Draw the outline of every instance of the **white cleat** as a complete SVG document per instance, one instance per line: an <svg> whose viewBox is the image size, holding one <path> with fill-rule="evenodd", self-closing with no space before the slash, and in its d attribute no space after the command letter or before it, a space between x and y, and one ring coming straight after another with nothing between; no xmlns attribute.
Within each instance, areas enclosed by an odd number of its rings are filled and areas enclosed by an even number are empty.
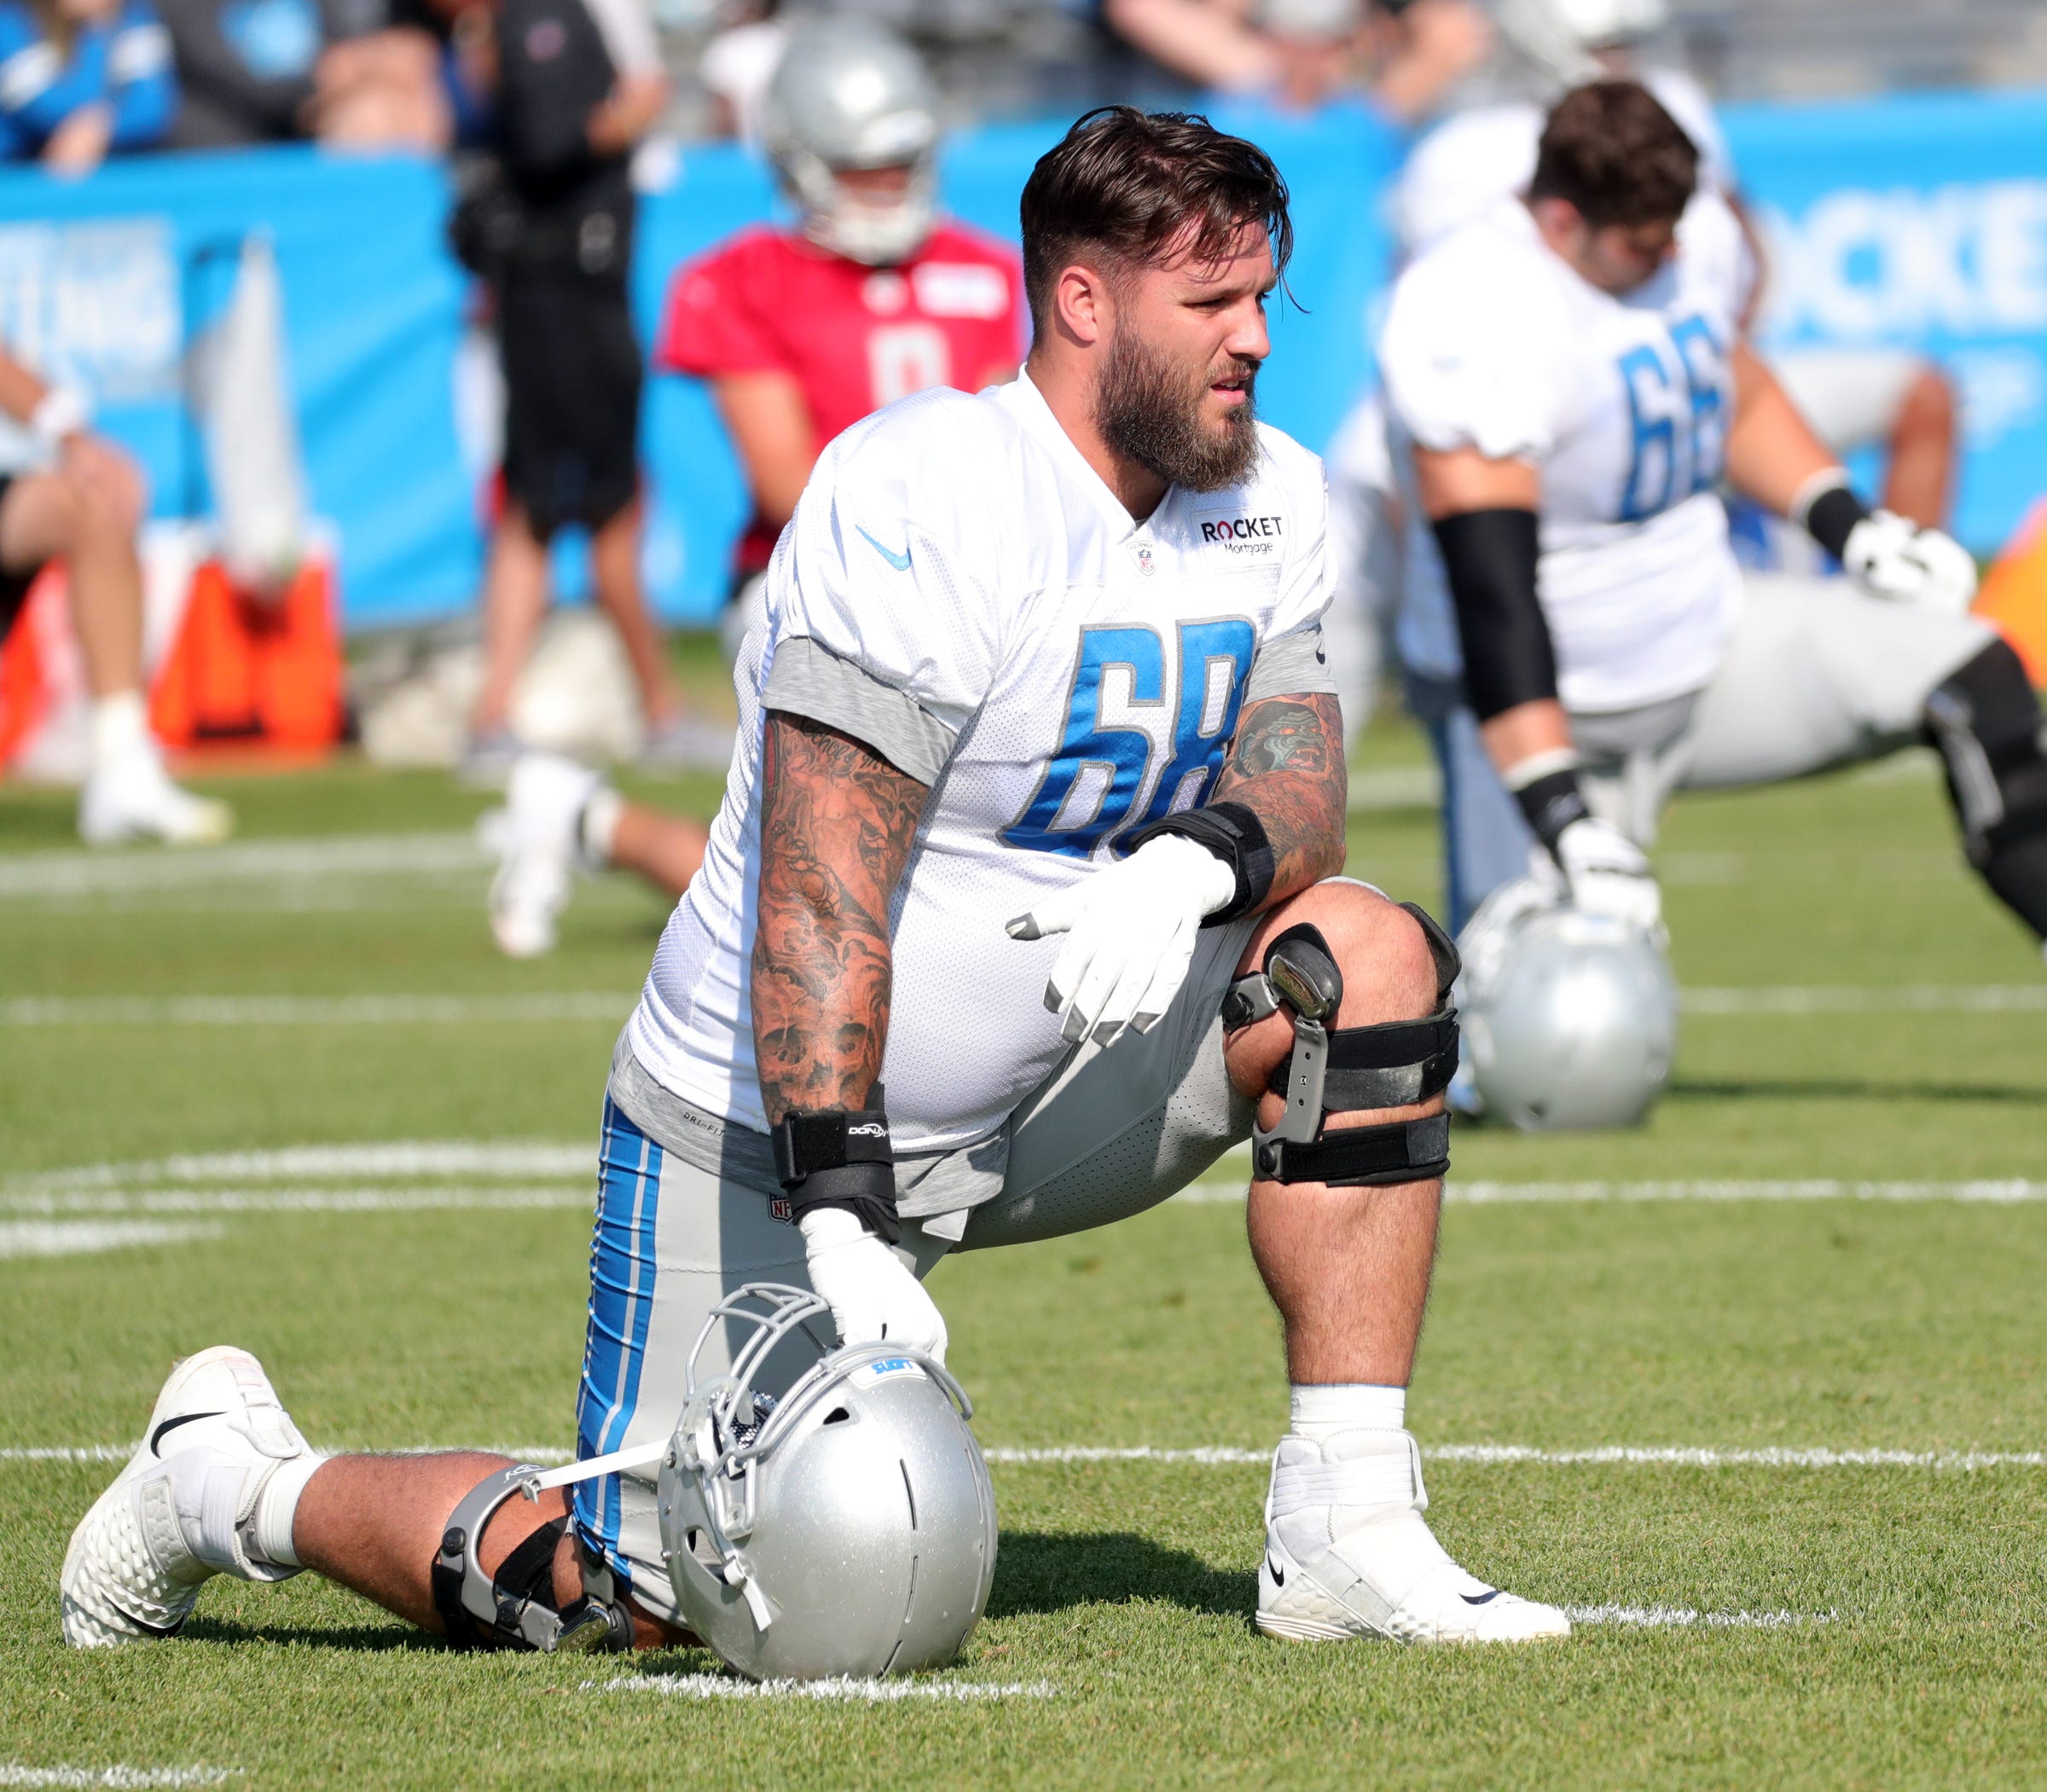
<svg viewBox="0 0 2047 1792"><path fill-rule="evenodd" d="M179 845L214 844L227 838L234 828L233 811L223 803L194 795L172 781L154 751L136 751L94 771L82 791L78 824L80 836L89 846L101 847L149 840Z"/></svg>
<svg viewBox="0 0 2047 1792"><path fill-rule="evenodd" d="M553 754L529 753L519 757L507 779L506 808L489 813L479 823L479 838L501 858L488 899L490 925L498 946L507 956L522 959L544 955L556 945L558 917L568 902L580 861L579 835L583 809L602 783L597 774L570 759Z"/></svg>
<svg viewBox="0 0 2047 1792"><path fill-rule="evenodd" d="M218 1345L179 1361L157 1399L144 1440L128 1464L81 1520L72 1536L60 1579L65 1639L75 1647L101 1647L174 1635L184 1626L204 1581L222 1572L258 1582L282 1580L299 1571L252 1554L252 1522L262 1489L282 1464L310 1453L255 1357L236 1347Z"/></svg>
<svg viewBox="0 0 2047 1792"><path fill-rule="evenodd" d="M1571 1628L1563 1611L1493 1588L1461 1569L1441 1547L1421 1516L1427 1505L1414 1439L1406 1431L1357 1430L1318 1441L1289 1435L1278 1448L1268 1505L1266 1554L1259 1575L1258 1630L1273 1637L1307 1642L1377 1637L1417 1644L1517 1643L1567 1637Z"/></svg>

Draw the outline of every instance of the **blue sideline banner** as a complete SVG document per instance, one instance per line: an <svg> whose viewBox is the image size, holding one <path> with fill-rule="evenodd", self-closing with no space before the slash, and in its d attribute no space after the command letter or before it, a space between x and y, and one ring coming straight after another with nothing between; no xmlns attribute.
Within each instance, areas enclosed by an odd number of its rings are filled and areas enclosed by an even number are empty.
<svg viewBox="0 0 2047 1792"><path fill-rule="evenodd" d="M178 396L180 347L224 292L224 270L192 275L193 258L257 228L270 232L284 283L291 369L315 508L339 526L346 619L358 628L450 614L473 604L481 564L480 495L490 409L470 284L444 247L448 185L438 167L403 158L357 159L285 149L118 161L83 183L53 183L32 170L0 171L0 337L96 393L106 427L144 459L163 514L180 509L192 473ZM1731 108L1726 122L1743 181L1774 248L1771 342L1922 347L1951 368L1963 396L1967 446L1959 531L1979 550L2001 542L2047 478L2047 107L2037 95L1980 96ZM1300 307L1273 305L1274 357L1261 385L1264 414L1312 446L1323 445L1369 374L1368 317L1388 264L1379 199L1400 150L1395 136L1360 108L1304 119L1227 107L1215 117L1269 147L1293 185L1299 242L1289 285ZM646 404L649 583L664 613L681 620L715 614L745 495L704 391L688 381L653 378ZM645 200L634 301L650 341L669 275L679 262L776 207L768 172L739 149L715 147L686 152ZM1014 239L1017 197L1031 164L1064 127L1060 121L969 132L948 144L942 176L948 206L971 223Z"/></svg>
<svg viewBox="0 0 2047 1792"><path fill-rule="evenodd" d="M1724 119L1743 188L1755 210L1772 263L1761 333L1766 346L1909 347L1929 352L1947 368L1960 393L1965 455L1956 521L1957 533L1977 552L1994 551L2047 486L2047 97L2035 92L1906 96L1841 103L1729 107Z"/></svg>

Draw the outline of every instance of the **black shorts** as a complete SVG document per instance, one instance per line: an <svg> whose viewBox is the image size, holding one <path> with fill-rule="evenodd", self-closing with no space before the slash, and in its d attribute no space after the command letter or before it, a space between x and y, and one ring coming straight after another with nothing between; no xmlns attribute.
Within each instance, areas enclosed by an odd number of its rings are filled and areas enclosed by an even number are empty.
<svg viewBox="0 0 2047 1792"><path fill-rule="evenodd" d="M38 564L24 569L9 569L0 565L0 642L3 642L9 635L25 605L29 591L42 568ZM12 476L0 473L0 507L3 507L13 481Z"/></svg>
<svg viewBox="0 0 2047 1792"><path fill-rule="evenodd" d="M523 507L536 535L544 541L566 523L600 528L632 502L639 488L638 441L642 362L623 284L549 271L508 270L498 290L498 323L507 404L504 470L507 493Z"/></svg>

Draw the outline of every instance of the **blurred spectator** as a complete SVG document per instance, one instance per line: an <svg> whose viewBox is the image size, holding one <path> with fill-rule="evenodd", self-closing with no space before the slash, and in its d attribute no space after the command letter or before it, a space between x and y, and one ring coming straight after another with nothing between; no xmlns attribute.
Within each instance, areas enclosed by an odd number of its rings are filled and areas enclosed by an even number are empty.
<svg viewBox="0 0 2047 1792"><path fill-rule="evenodd" d="M110 151L147 148L164 137L177 104L169 38L148 0L0 0L0 159L36 159L53 172L80 176L96 167Z"/></svg>
<svg viewBox="0 0 2047 1792"><path fill-rule="evenodd" d="M619 630L640 693L648 732L648 757L673 763L726 763L731 733L694 723L683 713L640 581L642 513L637 446L642 365L627 295L636 208L628 172L631 153L660 113L667 95L652 29L635 0L505 0L498 16L495 142L502 183L473 196L490 212L468 253L492 281L507 398L502 510L492 542L485 589L485 680L472 718L469 774L490 782L507 774L519 750L509 725L512 697L548 603L548 544L565 525L587 528L594 596Z"/></svg>
<svg viewBox="0 0 2047 1792"><path fill-rule="evenodd" d="M1157 61L1197 85L1221 92L1267 96L1290 107L1307 108L1324 102L1347 88L1361 89L1395 117L1408 120L1427 109L1441 90L1484 59L1491 43L1490 26L1474 0L1104 0L1104 17L1110 26Z"/></svg>
<svg viewBox="0 0 2047 1792"><path fill-rule="evenodd" d="M39 571L50 560L65 562L72 623L91 694L90 770L81 797L78 828L89 845L107 845L145 838L187 844L221 839L231 830L233 816L223 803L196 797L171 782L149 728L142 681L143 589L134 536L145 506L142 475L124 453L89 430L90 409L82 393L47 384L21 362L0 351L0 413L26 426L39 453L40 465L0 477L0 641L11 630Z"/></svg>
<svg viewBox="0 0 2047 1792"><path fill-rule="evenodd" d="M409 148L430 152L446 148L451 131L449 108L442 84L438 49L432 36L411 24L392 25L381 0L159 0L172 38L183 101L171 139L175 148L215 148L308 138L351 148Z"/></svg>
<svg viewBox="0 0 2047 1792"><path fill-rule="evenodd" d="M761 113L766 93L786 46L789 28L780 16L780 0L730 0L720 9L722 28L708 41L698 66L698 79L711 99L715 134L758 144L761 136Z"/></svg>

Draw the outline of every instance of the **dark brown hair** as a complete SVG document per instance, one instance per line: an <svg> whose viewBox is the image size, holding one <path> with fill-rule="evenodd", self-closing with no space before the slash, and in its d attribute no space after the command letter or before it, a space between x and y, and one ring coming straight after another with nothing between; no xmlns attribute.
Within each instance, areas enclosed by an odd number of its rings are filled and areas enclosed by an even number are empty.
<svg viewBox="0 0 2047 1792"><path fill-rule="evenodd" d="M1692 140L1647 89L1631 80L1592 83L1570 91L1551 109L1543 131L1529 198L1561 198L1573 206L1595 228L1638 225L1673 220L1683 214L1696 188L1699 152Z"/></svg>
<svg viewBox="0 0 2047 1792"><path fill-rule="evenodd" d="M1025 289L1035 329L1042 333L1053 283L1060 270L1090 252L1112 264L1143 265L1173 248L1206 258L1226 255L1245 225L1262 223L1269 231L1276 270L1283 273L1292 250L1287 184L1269 157L1254 144L1221 131L1199 114L1148 113L1124 104L1098 108L1079 118L1058 144L1038 160L1024 188L1020 206Z"/></svg>

